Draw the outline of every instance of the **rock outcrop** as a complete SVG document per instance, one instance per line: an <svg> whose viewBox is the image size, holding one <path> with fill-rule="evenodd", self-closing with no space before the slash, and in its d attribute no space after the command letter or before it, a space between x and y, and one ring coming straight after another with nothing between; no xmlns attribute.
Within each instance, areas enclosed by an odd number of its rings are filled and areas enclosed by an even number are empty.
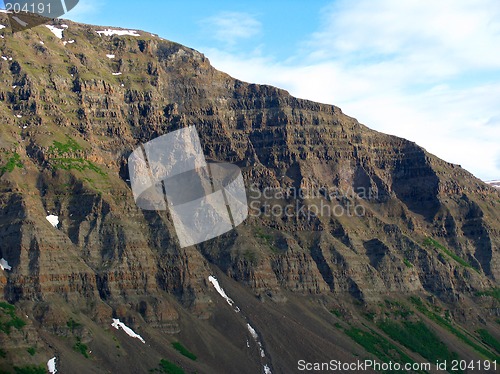
<svg viewBox="0 0 500 374"><path fill-rule="evenodd" d="M298 99L277 88L242 82L214 69L203 54L145 32L138 32L138 36L107 36L98 34L100 28L68 22L61 41L44 26L12 35L5 29L0 31L0 107L0 256L6 259L13 270L0 272L0 295L28 316L29 328L13 347L38 344L42 352L58 351L65 370L95 368L100 372L111 367L129 371L132 360L138 373L149 366L132 358L137 357L159 361L161 357L173 357L181 366L202 372L254 372L260 368L246 351L244 324L229 312L219 312L226 307L208 282L209 275L219 272L228 288L237 293L238 305L253 311L248 316L262 331L264 343L273 359L273 372L292 372L301 352L308 352L310 359L325 359L315 349L346 360L361 349L327 322L332 316L319 310L341 302L347 316L357 319L356 305L376 305L385 299L425 295L458 314L470 312L470 326L500 318L498 300L484 296L481 305L474 298L494 288L500 280L500 192L456 165L441 160L410 141L371 130L334 106ZM242 168L249 194L251 217L234 231L195 247L180 249L168 212L141 211L133 201L126 160L135 147L163 134L190 125L197 127L207 159L234 163ZM125 343L119 349L107 334L113 316L122 320L151 342L150 349ZM197 363L178 357L164 345L181 337L202 355ZM66 346L62 338L94 345L94 357L86 360ZM302 341L285 350L276 340L279 335ZM106 357L116 349L130 361ZM50 213L60 219L57 228L45 219ZM7 357L18 365L23 359L16 353ZM78 319L81 326L71 329L70 318ZM240 340L221 335L223 330ZM462 357L475 357L465 349Z"/></svg>

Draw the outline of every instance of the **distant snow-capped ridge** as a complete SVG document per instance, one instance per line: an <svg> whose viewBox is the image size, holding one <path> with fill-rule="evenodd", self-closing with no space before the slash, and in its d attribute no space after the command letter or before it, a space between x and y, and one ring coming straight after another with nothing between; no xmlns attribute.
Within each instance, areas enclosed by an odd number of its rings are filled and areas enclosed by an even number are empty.
<svg viewBox="0 0 500 374"><path fill-rule="evenodd" d="M491 181L486 181L486 183L491 185L496 188L500 188L500 180L493 180Z"/></svg>

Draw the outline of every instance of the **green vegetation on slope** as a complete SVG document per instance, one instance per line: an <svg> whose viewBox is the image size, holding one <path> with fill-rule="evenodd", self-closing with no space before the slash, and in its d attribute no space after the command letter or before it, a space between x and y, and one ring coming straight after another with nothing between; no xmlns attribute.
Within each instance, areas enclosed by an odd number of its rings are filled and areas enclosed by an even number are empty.
<svg viewBox="0 0 500 374"><path fill-rule="evenodd" d="M412 315L414 315L414 311L413 311L407 306L398 301L389 300L385 300L385 304L389 309L390 307L389 312L385 312L387 316L387 313L391 314L395 317L406 319L408 317Z"/></svg>
<svg viewBox="0 0 500 374"><path fill-rule="evenodd" d="M37 366L31 365L33 366L15 367L14 368L14 372L17 374L45 374L47 373L46 369L43 365Z"/></svg>
<svg viewBox="0 0 500 374"><path fill-rule="evenodd" d="M273 236L268 234L264 233L261 228L256 228L255 231L256 237L257 237L263 240L265 243L273 253L277 253L278 251L278 249L274 247L273 242Z"/></svg>
<svg viewBox="0 0 500 374"><path fill-rule="evenodd" d="M27 324L23 320L16 316L15 311L15 306L4 302L0 302L0 331L10 335L11 327L13 327L19 330Z"/></svg>
<svg viewBox="0 0 500 374"><path fill-rule="evenodd" d="M494 349L499 353L500 353L500 342L493 337L488 331L484 329L481 329L477 331L477 332L481 338L482 341L486 344Z"/></svg>
<svg viewBox="0 0 500 374"><path fill-rule="evenodd" d="M51 163L54 169L72 170L76 170L82 172L86 170L91 170L102 176L106 175L101 169L91 162L87 160L80 158L56 158L51 160Z"/></svg>
<svg viewBox="0 0 500 374"><path fill-rule="evenodd" d="M79 157L66 157L69 156L74 156L74 153L84 149L73 139L67 136L67 140L65 143L57 141L54 141L52 146L49 147L50 163L54 169L71 170L76 170L82 172L86 170L90 170L102 176L107 176L100 168L90 161Z"/></svg>
<svg viewBox="0 0 500 374"><path fill-rule="evenodd" d="M478 292L477 291L476 296L489 296L494 298L499 301L500 301L500 288L492 288L491 290L487 290Z"/></svg>
<svg viewBox="0 0 500 374"><path fill-rule="evenodd" d="M405 259L403 260L406 267L409 268L413 268L413 265L409 260Z"/></svg>
<svg viewBox="0 0 500 374"><path fill-rule="evenodd" d="M67 327L71 330L72 334L76 328L77 329L81 327L82 325L79 323L73 320L73 318L70 318L67 322Z"/></svg>
<svg viewBox="0 0 500 374"><path fill-rule="evenodd" d="M88 347L86 344L82 343L80 338L78 337L77 336L77 340L73 348L76 352L80 352L85 358L89 358L88 352Z"/></svg>
<svg viewBox="0 0 500 374"><path fill-rule="evenodd" d="M428 309L421 299L417 297L410 297L411 301L419 311L438 324L452 333L465 343L474 349L483 356L493 361L500 359L496 355L481 346L475 342L471 340L471 338L454 326L447 320L436 313Z"/></svg>
<svg viewBox="0 0 500 374"><path fill-rule="evenodd" d="M178 342L173 342L175 343L172 343L173 348L186 357L196 362L197 358L198 357L185 348L182 344Z"/></svg>
<svg viewBox="0 0 500 374"><path fill-rule="evenodd" d="M458 256L454 253L435 240L429 237L424 240L423 245L427 247L432 247L440 250L464 267L471 268L477 271L477 269L475 269L467 262L465 260Z"/></svg>
<svg viewBox="0 0 500 374"><path fill-rule="evenodd" d="M49 147L49 152L54 154L61 155L66 153L75 152L83 149L82 148L75 140L74 140L68 136L68 140L66 143L62 143L57 141L54 141L52 146Z"/></svg>
<svg viewBox="0 0 500 374"><path fill-rule="evenodd" d="M160 368L151 370L153 372L158 372L168 374L183 374L185 373L183 369L168 360L162 359L159 364Z"/></svg>
<svg viewBox="0 0 500 374"><path fill-rule="evenodd" d="M344 331L347 335L367 351L386 363L391 362L408 363L412 364L416 362L413 360L395 345L379 334L372 330L368 331L363 330L356 327L352 327ZM392 373L390 370L386 373Z"/></svg>
<svg viewBox="0 0 500 374"><path fill-rule="evenodd" d="M28 353L32 356L34 356L36 353L36 348L34 347L29 347L27 350Z"/></svg>
<svg viewBox="0 0 500 374"><path fill-rule="evenodd" d="M404 346L410 350L419 354L430 362L447 360L448 361L459 359L457 354L449 351L448 347L421 321L416 322L404 321L400 323L389 320L378 323L378 327L391 338Z"/></svg>
<svg viewBox="0 0 500 374"><path fill-rule="evenodd" d="M24 166L22 162L20 160L20 155L16 153L14 153L12 157L9 158L6 165L0 167L0 175L2 175L6 172L11 172L16 168L23 168Z"/></svg>

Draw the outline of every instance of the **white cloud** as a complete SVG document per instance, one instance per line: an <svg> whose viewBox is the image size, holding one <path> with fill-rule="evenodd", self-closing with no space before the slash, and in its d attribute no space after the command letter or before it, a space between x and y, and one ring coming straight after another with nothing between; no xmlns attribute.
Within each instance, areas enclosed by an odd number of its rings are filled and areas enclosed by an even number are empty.
<svg viewBox="0 0 500 374"><path fill-rule="evenodd" d="M500 152L500 110L498 103L500 96L500 55L497 50L500 43L500 2L493 0L479 0L473 3L457 0L429 1L363 0L358 2L344 1L337 2L323 10L323 20L318 30L298 46L299 54L291 57L285 62L255 54L239 55L224 50L208 49L206 53L216 67L246 81L271 84L287 89L295 96L338 105L348 114L375 129L407 138L416 142L443 159L459 164L483 179L498 179L500 175L498 156Z"/></svg>
<svg viewBox="0 0 500 374"><path fill-rule="evenodd" d="M222 12L214 16L204 19L202 24L207 32L214 38L228 46L232 46L237 43L238 40L251 38L260 34L262 25L255 17L249 14L240 12Z"/></svg>

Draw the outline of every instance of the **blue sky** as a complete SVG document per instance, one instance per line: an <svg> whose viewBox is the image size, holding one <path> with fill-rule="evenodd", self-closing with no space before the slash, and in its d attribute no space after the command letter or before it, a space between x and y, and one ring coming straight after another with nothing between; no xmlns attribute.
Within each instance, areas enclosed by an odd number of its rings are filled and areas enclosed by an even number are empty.
<svg viewBox="0 0 500 374"><path fill-rule="evenodd" d="M371 128L410 139L443 159L461 165L484 180L500 179L500 0L442 0L438 2L429 0L349 0L227 1L150 1L139 7L138 2L109 0L80 0L79 5L65 17L80 22L145 30L204 52L215 67L243 80L276 85L299 97L337 105L345 112Z"/></svg>

